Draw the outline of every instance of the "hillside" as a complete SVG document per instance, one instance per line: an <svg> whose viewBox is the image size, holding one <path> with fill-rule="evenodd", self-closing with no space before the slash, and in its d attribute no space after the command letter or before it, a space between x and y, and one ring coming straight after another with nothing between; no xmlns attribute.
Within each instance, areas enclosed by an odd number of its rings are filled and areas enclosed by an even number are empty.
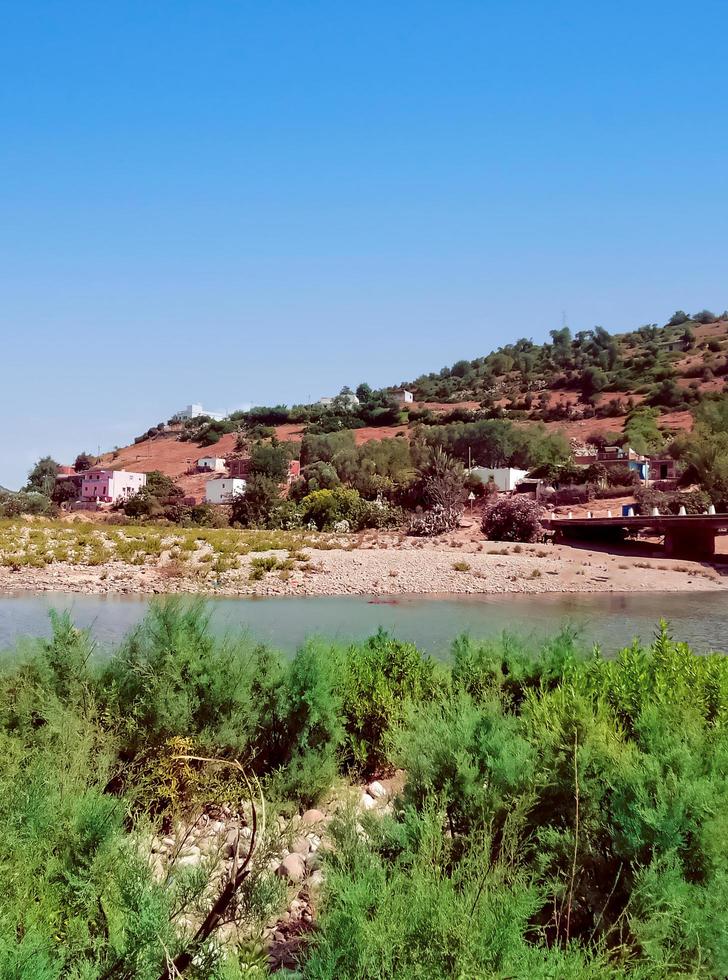
<svg viewBox="0 0 728 980"><path fill-rule="evenodd" d="M242 451L251 440L272 435L285 442L300 442L306 433L325 433L351 428L356 446L375 440L411 435L416 424L434 425L485 418L506 418L518 425L540 423L548 430L580 442L614 438L629 430L630 412L646 407L664 434L691 429L694 407L707 395L723 390L728 369L728 314L715 317L705 311L688 320L678 312L664 328L653 324L612 336L600 327L572 334L568 328L552 331L550 342L538 345L524 338L471 361L464 360L403 385L414 393L415 401L405 405L392 402L393 388L374 392L365 384L356 389L361 401L356 406L346 403L353 393L344 388L337 405L257 408L217 423L205 418L155 426L129 446L102 455L100 464L145 472L157 469L173 479L188 495L202 496L207 475L194 472L194 460L205 454L223 456Z"/></svg>
<svg viewBox="0 0 728 980"><path fill-rule="evenodd" d="M484 408L520 411L532 418L547 421L575 420L583 416L606 414L607 408L616 418L619 408L644 403L655 406L665 413L683 406L680 402L705 392L723 389L723 378L728 372L728 311L718 318L704 310L698 320L684 319L678 312L664 328L651 323L631 332L611 335L600 327L571 333L568 327L551 331L551 342L539 345L525 338L471 361L459 360L449 368L419 377L403 386L411 389L418 401L460 402L474 399Z"/></svg>

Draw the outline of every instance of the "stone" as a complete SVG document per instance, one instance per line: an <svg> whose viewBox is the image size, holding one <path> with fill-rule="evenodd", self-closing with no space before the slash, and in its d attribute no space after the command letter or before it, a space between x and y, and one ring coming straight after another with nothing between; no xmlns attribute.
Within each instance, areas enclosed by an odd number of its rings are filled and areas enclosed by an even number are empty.
<svg viewBox="0 0 728 980"><path fill-rule="evenodd" d="M322 811L315 809L305 811L301 818L301 823L308 825L315 825L320 824L325 821L325 816Z"/></svg>
<svg viewBox="0 0 728 980"><path fill-rule="evenodd" d="M378 781L374 781L367 786L367 793L375 799L386 799L388 793L384 785Z"/></svg>
<svg viewBox="0 0 728 980"><path fill-rule="evenodd" d="M280 877L286 878L289 883L293 884L297 884L301 882L305 875L306 867L304 859L302 855L295 853L289 854L281 861L276 870L276 874Z"/></svg>
<svg viewBox="0 0 728 980"><path fill-rule="evenodd" d="M325 879L324 875L322 871L317 869L311 874L310 879L310 885L313 887L319 887L323 884Z"/></svg>
<svg viewBox="0 0 728 980"><path fill-rule="evenodd" d="M376 806L376 802L373 797L366 792L363 792L361 796L359 804L360 809L367 811L372 809Z"/></svg>
<svg viewBox="0 0 728 980"><path fill-rule="evenodd" d="M201 861L201 855L198 849L196 853L190 853L177 858L176 863L178 867L191 867L199 865Z"/></svg>
<svg viewBox="0 0 728 980"><path fill-rule="evenodd" d="M291 846L291 852L299 854L304 856L308 854L311 848L309 840L305 837L297 837L293 842Z"/></svg>

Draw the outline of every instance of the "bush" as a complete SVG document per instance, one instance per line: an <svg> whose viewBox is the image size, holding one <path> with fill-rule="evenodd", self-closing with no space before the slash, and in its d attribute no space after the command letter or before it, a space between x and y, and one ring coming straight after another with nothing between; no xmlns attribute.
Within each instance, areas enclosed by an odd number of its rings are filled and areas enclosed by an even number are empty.
<svg viewBox="0 0 728 980"><path fill-rule="evenodd" d="M451 509L436 504L432 509L412 516L407 524L407 534L414 536L434 536L451 531L459 526L462 514L461 508Z"/></svg>
<svg viewBox="0 0 728 980"><path fill-rule="evenodd" d="M653 487L637 489L635 494L641 514L650 514L653 507L657 507L662 514L668 514L677 515L681 506L685 507L686 513L696 515L705 513L711 502L709 495L702 491L696 491L682 492L678 491L668 492L661 491Z"/></svg>
<svg viewBox="0 0 728 980"><path fill-rule="evenodd" d="M363 510L361 497L357 491L349 488L339 486L329 490L320 490L314 491L303 498L299 506L301 518L303 524L313 523L318 530L330 530L337 524L346 521L351 529L357 529L360 525Z"/></svg>
<svg viewBox="0 0 728 980"><path fill-rule="evenodd" d="M175 599L153 604L145 620L129 637L103 671L101 684L107 709L119 714L125 750L132 754L166 742L177 736L193 738L208 750L243 755L255 740L260 720L251 702L257 672L262 668L258 652L238 643L218 644L209 631L209 618L200 602L185 604Z"/></svg>
<svg viewBox="0 0 728 980"><path fill-rule="evenodd" d="M543 529L540 522L541 508L535 501L522 495L502 496L488 506L482 518L482 530L486 537L492 540L531 542L541 540L543 536Z"/></svg>
<svg viewBox="0 0 728 980"><path fill-rule="evenodd" d="M37 492L8 492L4 493L0 491L0 518L11 518L20 516L24 514L43 515L51 515L55 512L54 503L49 497Z"/></svg>
<svg viewBox="0 0 728 980"><path fill-rule="evenodd" d="M435 689L434 664L429 658L424 658L413 644L400 642L381 630L365 643L350 647L346 654L346 664L340 684L346 735L342 755L345 766L372 775L391 763L390 735L401 724L408 703L419 703L432 695Z"/></svg>
<svg viewBox="0 0 728 980"><path fill-rule="evenodd" d="M692 315L692 320L701 324L709 324L715 322L717 318L715 314L708 310L705 309Z"/></svg>
<svg viewBox="0 0 728 980"><path fill-rule="evenodd" d="M279 483L274 479L260 473L255 473L249 477L246 484L245 492L234 497L231 504L230 521L243 527L266 527L270 522L272 514L281 501L281 495Z"/></svg>

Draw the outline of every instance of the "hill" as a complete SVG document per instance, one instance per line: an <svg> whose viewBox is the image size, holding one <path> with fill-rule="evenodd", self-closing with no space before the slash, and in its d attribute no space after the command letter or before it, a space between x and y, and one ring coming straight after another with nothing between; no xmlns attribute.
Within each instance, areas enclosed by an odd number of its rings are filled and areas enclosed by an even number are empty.
<svg viewBox="0 0 728 980"><path fill-rule="evenodd" d="M551 331L550 342L539 344L524 338L473 360L465 360L402 384L416 396L412 404L395 404L393 387L374 392L365 383L357 388L358 401L346 387L332 405L258 407L220 421L202 417L181 422L160 423L136 439L134 444L103 455L98 462L111 467L143 471L159 470L177 482L187 494L202 496L206 475L195 472L194 460L207 453L223 457L246 451L246 446L257 438L275 435L280 441L299 442L306 435L351 429L357 447L372 440L411 435L417 425L429 426L491 418L509 419L517 425L540 423L548 430L580 442L629 438L638 448L646 419L668 435L692 427L694 408L708 395L723 390L728 368L728 312L717 317L705 310L690 318L678 311L663 328L653 324L612 336L601 327L573 333L567 328Z"/></svg>

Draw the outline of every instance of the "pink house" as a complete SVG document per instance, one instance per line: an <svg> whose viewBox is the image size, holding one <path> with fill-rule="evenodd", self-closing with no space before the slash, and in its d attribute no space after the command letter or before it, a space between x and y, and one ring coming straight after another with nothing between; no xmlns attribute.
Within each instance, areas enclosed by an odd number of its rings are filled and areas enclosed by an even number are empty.
<svg viewBox="0 0 728 980"><path fill-rule="evenodd" d="M146 473L135 473L121 470L117 471L100 469L91 469L84 474L81 490L81 500L113 504L134 495L145 486L147 478Z"/></svg>

